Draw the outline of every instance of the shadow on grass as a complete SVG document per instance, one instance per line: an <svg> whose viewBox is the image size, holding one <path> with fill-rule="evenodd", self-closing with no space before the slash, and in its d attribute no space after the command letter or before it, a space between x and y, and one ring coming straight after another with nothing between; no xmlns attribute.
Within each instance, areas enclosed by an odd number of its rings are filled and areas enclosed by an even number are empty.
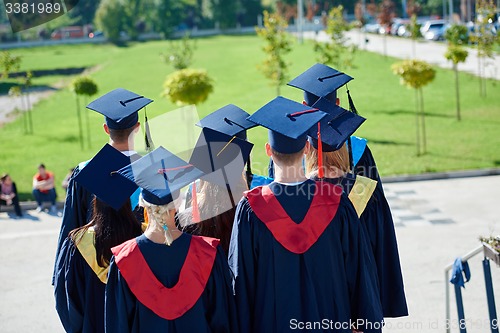
<svg viewBox="0 0 500 333"><path fill-rule="evenodd" d="M79 141L79 137L76 135L68 135L64 136L46 135L38 135L38 136L46 138L47 142L59 142L70 143L74 143Z"/></svg>
<svg viewBox="0 0 500 333"><path fill-rule="evenodd" d="M413 146L414 144L415 143L405 142L400 142L389 140L385 140L375 139L367 137L365 137L368 141L369 144L379 144L383 145L402 146Z"/></svg>
<svg viewBox="0 0 500 333"><path fill-rule="evenodd" d="M52 76L56 75L63 76L75 75L80 74L85 71L88 67L72 67L68 68L59 68L40 70L30 70L34 78L37 78L45 76ZM26 76L26 70L21 72L15 72L9 74L9 78L16 78L21 77L21 78Z"/></svg>
<svg viewBox="0 0 500 333"><path fill-rule="evenodd" d="M493 164L496 166L500 166L500 160L493 160Z"/></svg>
<svg viewBox="0 0 500 333"><path fill-rule="evenodd" d="M390 115L410 115L414 116L415 115L415 111L405 110L377 110L372 112L376 113L380 113ZM456 116L453 114L440 114L424 112L425 116L430 117L450 118L454 118Z"/></svg>
<svg viewBox="0 0 500 333"><path fill-rule="evenodd" d="M21 86L20 84L13 82L0 82L0 96L3 95L7 95L10 89L15 86ZM32 92L43 91L52 90L56 90L56 89L50 86L44 85L32 85L29 90L30 94Z"/></svg>

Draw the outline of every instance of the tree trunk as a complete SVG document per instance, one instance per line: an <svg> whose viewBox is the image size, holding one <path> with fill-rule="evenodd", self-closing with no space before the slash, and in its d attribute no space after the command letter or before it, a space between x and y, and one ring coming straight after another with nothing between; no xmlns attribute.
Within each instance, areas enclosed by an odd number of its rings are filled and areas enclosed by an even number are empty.
<svg viewBox="0 0 500 333"><path fill-rule="evenodd" d="M415 111L416 117L416 142L417 156L420 156L420 127L419 114L420 106L418 93L418 89L415 89L416 113Z"/></svg>
<svg viewBox="0 0 500 333"><path fill-rule="evenodd" d="M81 116L79 100L78 95L76 95L77 116L78 121L79 133L79 139L81 150L84 150L83 141L83 133Z"/></svg>
<svg viewBox="0 0 500 333"><path fill-rule="evenodd" d="M88 148L91 148L91 140L90 127L89 112L84 112L85 114L86 122L86 126L87 142ZM87 105L87 98L85 98L85 105Z"/></svg>
<svg viewBox="0 0 500 333"><path fill-rule="evenodd" d="M423 93L422 88L419 88L420 100L421 115L422 127L422 133L423 149L422 154L425 154L426 152L426 132L425 121L424 104Z"/></svg>
<svg viewBox="0 0 500 333"><path fill-rule="evenodd" d="M459 76L458 71L457 64L453 64L453 67L455 74L456 99L456 103L457 119L459 121L461 120L460 109L460 103L459 84Z"/></svg>
<svg viewBox="0 0 500 333"><path fill-rule="evenodd" d="M416 40L414 39L412 39L412 59L415 59L416 57Z"/></svg>
<svg viewBox="0 0 500 333"><path fill-rule="evenodd" d="M29 92L27 91L26 93L27 109L29 133L32 134L34 134L33 124L32 117L31 106L29 96Z"/></svg>
<svg viewBox="0 0 500 333"><path fill-rule="evenodd" d="M27 106L26 108L24 98L21 92L21 95L17 96L20 98L21 104L21 111L24 112L23 118L23 122L25 133L25 134L29 134L28 121Z"/></svg>
<svg viewBox="0 0 500 333"><path fill-rule="evenodd" d="M385 58L387 58L387 35L384 30L383 45L383 49L384 47L383 53Z"/></svg>

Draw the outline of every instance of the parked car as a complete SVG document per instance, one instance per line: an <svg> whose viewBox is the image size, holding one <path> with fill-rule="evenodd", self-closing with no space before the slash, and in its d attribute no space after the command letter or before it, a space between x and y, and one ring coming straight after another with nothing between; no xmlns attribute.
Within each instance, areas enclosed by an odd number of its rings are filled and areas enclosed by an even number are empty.
<svg viewBox="0 0 500 333"><path fill-rule="evenodd" d="M425 40L443 40L444 38L444 33L446 29L448 24L447 21L441 20L430 20L425 22L423 26L421 28L421 33Z"/></svg>
<svg viewBox="0 0 500 333"><path fill-rule="evenodd" d="M85 33L83 27L75 26L69 26L71 27L66 27L55 30L51 35L51 38L57 40L61 39L74 38L81 38L85 37Z"/></svg>

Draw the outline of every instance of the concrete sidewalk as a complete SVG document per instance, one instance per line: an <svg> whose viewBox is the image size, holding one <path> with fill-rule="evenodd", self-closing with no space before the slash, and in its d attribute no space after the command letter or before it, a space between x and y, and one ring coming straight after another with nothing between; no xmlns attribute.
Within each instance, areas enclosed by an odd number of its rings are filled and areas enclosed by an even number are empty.
<svg viewBox="0 0 500 333"><path fill-rule="evenodd" d="M480 245L478 235L500 234L500 176L479 177L397 183L392 183L384 185L395 219L410 316L402 319L388 319L385 332L445 332L445 294L444 267L460 256ZM55 251L61 218L54 215L29 211L24 219L10 220L7 213L0 213L0 258L2 265L0 272L0 333L26 332L50 333L64 332L55 311L51 278ZM472 276L463 293L466 318L469 322L468 333L489 333L485 290L480 255L469 260ZM500 311L500 268L493 265L492 270L497 306ZM451 308L453 332L458 332L456 321L456 308L452 292Z"/></svg>
<svg viewBox="0 0 500 333"><path fill-rule="evenodd" d="M415 48L416 52L416 59L423 60L437 66L448 69L452 69L452 64L444 58L447 47L447 43L421 40L416 42ZM352 44L357 45L360 49L383 54L384 52L384 36L375 34L365 34L356 29L347 32L346 36ZM385 41L386 45L387 55L402 59L412 59L412 40L408 38L400 38L391 36L387 36ZM459 70L478 76L478 63L477 50L472 48L468 48L469 54L465 63L461 63L458 67ZM486 68L484 77L500 80L500 58L498 55L493 59L486 59ZM308 32L304 33L304 38L313 39L320 41L328 41L329 37L323 30L317 34L314 32ZM365 44L365 35L369 42Z"/></svg>

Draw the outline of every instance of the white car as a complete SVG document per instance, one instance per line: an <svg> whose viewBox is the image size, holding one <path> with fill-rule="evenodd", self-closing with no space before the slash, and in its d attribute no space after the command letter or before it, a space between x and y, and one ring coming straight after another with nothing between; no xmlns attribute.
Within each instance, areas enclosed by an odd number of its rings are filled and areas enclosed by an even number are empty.
<svg viewBox="0 0 500 333"><path fill-rule="evenodd" d="M421 28L421 33L423 37L427 40L442 40L444 37L444 31L448 22L444 20L430 20L425 22L425 23Z"/></svg>

